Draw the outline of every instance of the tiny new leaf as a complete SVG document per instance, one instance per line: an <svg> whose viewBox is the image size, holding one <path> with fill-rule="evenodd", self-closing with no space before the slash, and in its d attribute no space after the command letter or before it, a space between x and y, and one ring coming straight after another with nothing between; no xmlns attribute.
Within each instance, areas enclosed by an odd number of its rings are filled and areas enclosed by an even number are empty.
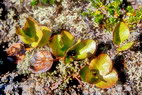
<svg viewBox="0 0 142 95"><path fill-rule="evenodd" d="M128 39L128 38L130 34L130 32L128 26L123 22L121 22L117 24L114 30L113 35L113 41L116 45L120 45L121 43L127 39Z"/></svg>

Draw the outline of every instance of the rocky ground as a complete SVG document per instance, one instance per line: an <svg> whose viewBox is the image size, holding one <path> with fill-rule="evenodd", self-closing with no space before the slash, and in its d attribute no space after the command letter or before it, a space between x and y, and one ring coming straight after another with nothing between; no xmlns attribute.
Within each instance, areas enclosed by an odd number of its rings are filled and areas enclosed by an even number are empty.
<svg viewBox="0 0 142 95"><path fill-rule="evenodd" d="M131 32L131 37L127 40L132 41L136 41L136 44L130 49L126 51L122 52L118 54L115 50L115 47L112 41L112 32L105 32L101 30L94 27L92 20L88 19L88 18L81 15L82 12L88 8L91 8L91 4L83 0L64 0L60 3L53 5L37 6L31 7L28 0L21 3L20 0L1 0L0 3L0 62L0 91L0 95L141 95L142 91L142 32L142 28L137 28ZM95 56L101 53L108 53L115 64L114 67L117 69L119 77L119 81L114 87L107 89L100 89L94 86L84 82L81 82L71 76L70 77L70 72L79 72L79 67L76 61L72 64L66 65L59 62L56 65L54 69L48 72L42 74L24 73L16 69L16 64L12 64L11 60L9 61L7 56L4 50L9 47L13 43L17 42L21 42L15 32L16 27L24 25L25 19L30 16L37 20L41 25L45 25L50 28L53 32L57 32L63 29L70 31L77 39L93 39L97 41L98 49ZM140 0L134 1L136 0L129 0L136 8L138 5L142 5L142 1ZM80 61L79 64L85 64L85 62L89 60L87 59L84 61ZM5 66L1 65L5 63Z"/></svg>

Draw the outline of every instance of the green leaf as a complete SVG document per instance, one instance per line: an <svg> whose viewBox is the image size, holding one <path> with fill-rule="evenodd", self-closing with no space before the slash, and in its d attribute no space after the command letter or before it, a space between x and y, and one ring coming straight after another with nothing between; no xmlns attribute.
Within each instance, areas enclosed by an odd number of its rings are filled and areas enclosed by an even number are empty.
<svg viewBox="0 0 142 95"><path fill-rule="evenodd" d="M135 42L130 42L123 45L123 46L118 48L117 50L119 51L123 51L129 49L134 43Z"/></svg>
<svg viewBox="0 0 142 95"><path fill-rule="evenodd" d="M98 80L99 82L97 75L96 77L96 73L94 76L94 72L93 72L88 68L90 67L86 65L86 66L81 69L79 73L80 73L81 79L85 82L89 82L87 83L93 84L97 82Z"/></svg>
<svg viewBox="0 0 142 95"><path fill-rule="evenodd" d="M55 0L42 0L41 2L45 4L54 4L55 2Z"/></svg>
<svg viewBox="0 0 142 95"><path fill-rule="evenodd" d="M39 29L39 25L35 20L30 17L28 18L27 19L27 20L23 28L22 29L22 30L25 34L26 35L29 37L30 37L31 40L36 41L37 41L37 37L36 33Z"/></svg>
<svg viewBox="0 0 142 95"><path fill-rule="evenodd" d="M28 41L26 42L31 41L32 42L37 41L37 37L36 33L39 29L39 26L37 22L31 18L29 18L31 17L27 18L27 20L23 28L21 29L18 28L16 32L18 34L21 36L24 36L22 37L26 39L23 39Z"/></svg>
<svg viewBox="0 0 142 95"><path fill-rule="evenodd" d="M41 25L41 30L43 34L42 38L41 39L39 42L38 46L43 46L49 43L49 38L50 40L51 34L52 34L50 29L48 27L42 26Z"/></svg>
<svg viewBox="0 0 142 95"><path fill-rule="evenodd" d="M113 41L116 45L120 45L123 41L127 40L130 34L129 28L128 27L124 22L120 22L115 28L113 34Z"/></svg>
<svg viewBox="0 0 142 95"><path fill-rule="evenodd" d="M95 22L100 24L103 20L104 19L104 15L103 14L99 14L95 16L94 20Z"/></svg>
<svg viewBox="0 0 142 95"><path fill-rule="evenodd" d="M56 35L55 34L49 43L49 47L51 48L53 55L58 57L63 56L64 56L65 51L62 49L64 45L63 44L63 40L62 42L61 35L59 34Z"/></svg>
<svg viewBox="0 0 142 95"><path fill-rule="evenodd" d="M82 80L89 83L94 84L98 87L103 88L109 88L115 85L118 80L118 76L116 71L112 68L112 62L110 58L107 54L100 54L97 58L93 59L89 65L89 66L87 65L80 70L80 76Z"/></svg>
<svg viewBox="0 0 142 95"><path fill-rule="evenodd" d="M67 50L69 48L75 43L75 39L74 41L75 37L69 32L64 30L64 31L61 32L61 35L64 46L63 45L63 50Z"/></svg>
<svg viewBox="0 0 142 95"><path fill-rule="evenodd" d="M50 4L54 4L55 2L55 0L50 0L49 3Z"/></svg>
<svg viewBox="0 0 142 95"><path fill-rule="evenodd" d="M99 70L100 74L101 75L105 75L111 72L112 70L112 62L110 58L107 54L100 54L100 55L91 61L89 68L92 70L92 69L96 69Z"/></svg>
<svg viewBox="0 0 142 95"><path fill-rule="evenodd" d="M38 4L38 0L33 0L29 3L33 6L34 6Z"/></svg>
<svg viewBox="0 0 142 95"><path fill-rule="evenodd" d="M44 26L40 26L35 20L29 17L28 19L27 17L27 20L23 28L21 29L18 27L16 31L17 34L19 34L22 41L27 44L31 44L31 46L35 48L35 47L39 46L43 46L47 44L49 41L50 35L51 37L51 32L49 28L48 30L48 28Z"/></svg>
<svg viewBox="0 0 142 95"><path fill-rule="evenodd" d="M26 36L24 32L18 27L16 30L16 34L19 34L20 35L20 39L25 43L27 44L31 44L32 41L31 40L28 36Z"/></svg>
<svg viewBox="0 0 142 95"><path fill-rule="evenodd" d="M67 53L68 55L68 52L73 51L75 51L75 55L71 56L74 60L81 60L91 56L92 55L93 55L96 49L96 42L93 40L89 39L87 40L79 41L72 47L67 51Z"/></svg>
<svg viewBox="0 0 142 95"><path fill-rule="evenodd" d="M38 40L34 42L31 43L31 45L34 49L35 48L39 45L39 43L41 40L43 36L43 34L41 30L38 30L36 33L36 34L38 38Z"/></svg>
<svg viewBox="0 0 142 95"><path fill-rule="evenodd" d="M96 86L100 88L109 88L115 85L118 80L118 76L116 71L114 70L112 70L112 72L104 76L103 77L104 81L99 81L95 83Z"/></svg>
<svg viewBox="0 0 142 95"><path fill-rule="evenodd" d="M54 56L58 56L59 58L59 56L62 57L64 56L65 52L66 51L73 45L75 40L74 41L74 36L70 33L67 31L62 31L61 34L54 35L49 44L49 45L52 50L52 52Z"/></svg>

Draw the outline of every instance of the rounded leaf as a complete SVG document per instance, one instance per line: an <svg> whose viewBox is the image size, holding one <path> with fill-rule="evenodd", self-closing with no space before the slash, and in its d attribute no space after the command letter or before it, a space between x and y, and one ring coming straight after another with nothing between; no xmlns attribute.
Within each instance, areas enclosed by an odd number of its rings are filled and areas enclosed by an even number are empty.
<svg viewBox="0 0 142 95"><path fill-rule="evenodd" d="M22 41L27 44L31 44L33 42L37 42L38 38L37 36L39 35L36 35L39 30L39 25L35 20L30 17L28 18L27 18L26 22L23 28L21 29L18 27L16 31L16 33L20 35Z"/></svg>
<svg viewBox="0 0 142 95"><path fill-rule="evenodd" d="M33 41L37 41L37 37L36 33L39 29L39 25L33 18L29 17L30 18L27 18L26 22L23 28L22 29L22 30L27 37L28 37Z"/></svg>
<svg viewBox="0 0 142 95"><path fill-rule="evenodd" d="M38 46L43 46L47 44L48 42L49 44L49 38L50 40L51 34L52 34L50 29L48 27L42 26L41 25L41 30L43 35L42 35L40 40Z"/></svg>
<svg viewBox="0 0 142 95"><path fill-rule="evenodd" d="M69 55L75 60L81 60L91 56L92 55L93 55L96 49L96 42L94 40L88 39L89 40L78 41L78 43L77 43L67 51L67 56L69 53L69 52L73 51L76 53L73 55Z"/></svg>
<svg viewBox="0 0 142 95"><path fill-rule="evenodd" d="M61 34L54 35L50 42L49 41L49 45L52 50L53 55L59 57L63 57L66 51L73 45L75 40L74 41L74 36L68 32L66 31L62 31Z"/></svg>
<svg viewBox="0 0 142 95"><path fill-rule="evenodd" d="M62 40L64 44L64 47L62 47L66 50L72 46L74 44L75 40L74 41L75 37L69 32L64 30L64 31L61 32Z"/></svg>
<svg viewBox="0 0 142 95"><path fill-rule="evenodd" d="M99 81L96 83L95 84L97 87L102 88L109 88L115 85L118 80L118 76L116 71L114 70L112 70L112 72L104 76L103 77L104 80L103 81Z"/></svg>
<svg viewBox="0 0 142 95"><path fill-rule="evenodd" d="M89 66L89 67L91 70L95 69L99 70L100 75L102 75L102 76L107 74L111 72L112 70L112 62L110 58L107 54L100 54L99 56L92 60Z"/></svg>
<svg viewBox="0 0 142 95"><path fill-rule="evenodd" d="M128 27L124 22L120 22L119 25L118 23L114 30L113 35L113 42L118 45L127 39L128 39L128 38L130 34L129 28Z"/></svg>
<svg viewBox="0 0 142 95"><path fill-rule="evenodd" d="M26 35L25 35L24 31L21 31L23 30L18 27L16 30L16 33L20 35L20 39L26 44L31 44L32 40Z"/></svg>
<svg viewBox="0 0 142 95"><path fill-rule="evenodd" d="M36 47L38 46L40 42L43 37L43 33L39 28L39 31L38 29L36 33L38 40L36 41L31 43L31 46L35 48Z"/></svg>
<svg viewBox="0 0 142 95"><path fill-rule="evenodd" d="M59 56L64 56L64 52L66 51L62 50L63 46L63 41L62 43L61 35L59 34L56 35L55 34L49 43L49 47L50 47L52 52L54 56L61 57Z"/></svg>
<svg viewBox="0 0 142 95"><path fill-rule="evenodd" d="M97 82L98 81L98 77L95 75L93 73L89 68L90 67L86 65L86 66L81 69L80 72L81 79L85 82L87 82L91 84L93 84Z"/></svg>

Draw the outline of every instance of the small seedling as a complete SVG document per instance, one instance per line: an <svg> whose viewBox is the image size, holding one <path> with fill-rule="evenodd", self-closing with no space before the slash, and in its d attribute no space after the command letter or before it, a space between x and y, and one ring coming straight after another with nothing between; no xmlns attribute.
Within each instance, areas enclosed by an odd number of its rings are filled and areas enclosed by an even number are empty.
<svg viewBox="0 0 142 95"><path fill-rule="evenodd" d="M102 88L109 88L115 85L118 80L118 76L116 71L113 69L113 65L111 60L109 56L106 54L100 54L99 56L94 59L90 62L89 66L87 65L80 70L80 74L81 78L84 82L87 82L91 84L95 84L97 87Z"/></svg>

